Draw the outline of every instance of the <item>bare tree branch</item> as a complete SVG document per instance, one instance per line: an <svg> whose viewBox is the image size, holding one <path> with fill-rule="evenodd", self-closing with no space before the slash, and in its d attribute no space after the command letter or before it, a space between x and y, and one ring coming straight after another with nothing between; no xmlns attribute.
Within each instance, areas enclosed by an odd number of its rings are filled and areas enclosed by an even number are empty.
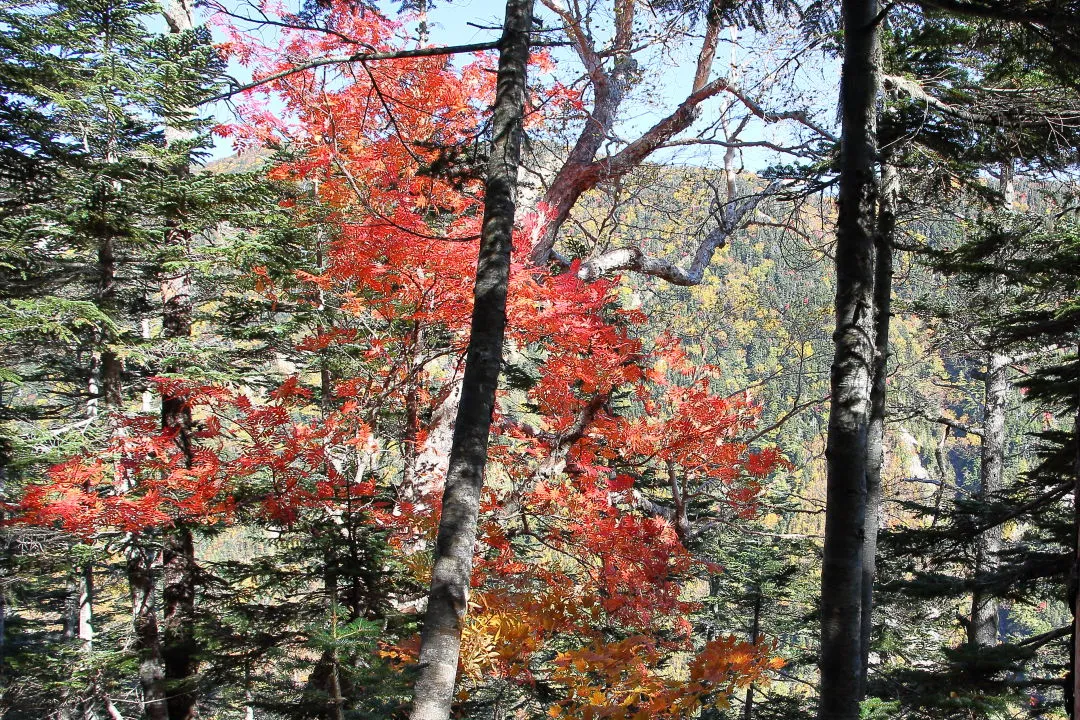
<svg viewBox="0 0 1080 720"><path fill-rule="evenodd" d="M583 262L577 276L586 282L614 272L628 270L662 279L674 285L689 286L700 284L716 251L726 245L728 238L743 226L762 200L774 193L780 186L778 180L761 192L753 194L740 203L729 203L722 216L718 227L706 234L698 245L693 260L688 268L683 269L670 261L649 256L639 247L620 248L609 251Z"/></svg>

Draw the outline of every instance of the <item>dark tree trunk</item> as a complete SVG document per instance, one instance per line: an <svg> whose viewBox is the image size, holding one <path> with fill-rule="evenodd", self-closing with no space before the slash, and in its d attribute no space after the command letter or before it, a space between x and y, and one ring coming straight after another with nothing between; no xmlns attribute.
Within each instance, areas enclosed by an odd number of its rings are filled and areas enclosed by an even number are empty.
<svg viewBox="0 0 1080 720"><path fill-rule="evenodd" d="M485 205L468 350L436 544L432 582L424 622L411 720L446 720L450 715L459 658L462 623L466 614L479 506L487 455L488 439L501 365L506 316L506 304L519 165L533 0L507 0L494 106L492 150L487 171Z"/></svg>
<svg viewBox="0 0 1080 720"><path fill-rule="evenodd" d="M181 526L170 530L163 539L163 593L164 617L162 638L164 667L170 720L190 720L195 717L196 689L193 682L197 666L197 648L194 633L195 595L195 573L194 544L191 530Z"/></svg>
<svg viewBox="0 0 1080 720"><path fill-rule="evenodd" d="M197 569L192 531L181 522L166 532L163 542L164 581L162 594L164 608L162 642L166 685L169 694L168 703L169 720L191 720L196 714L197 694L194 681L198 665L198 648L194 630ZM191 275L185 268L162 276L161 289L163 308L163 339L189 338L192 330ZM162 399L162 428L171 431L188 467L193 464L192 419L190 410L184 397L164 395ZM166 231L164 241L167 249L185 252L190 248L191 234L185 226L185 209L180 202L174 204L170 217L165 218ZM169 0L162 4L163 15L172 34L188 33L194 29L191 0ZM187 140L189 133L175 127L165 127L166 146ZM190 161L186 156L177 160L175 172L180 180L188 176ZM175 364L165 366L167 374L182 370Z"/></svg>
<svg viewBox="0 0 1080 720"><path fill-rule="evenodd" d="M153 573L154 552L136 543L128 551L127 572L133 611L134 646L139 658L138 674L142 695L144 714L147 720L169 720L169 712L167 707L160 637L155 608L154 592L155 580Z"/></svg>
<svg viewBox="0 0 1080 720"><path fill-rule="evenodd" d="M876 0L843 0L842 9L845 32L841 95L842 137L840 159L836 256L836 304L835 354L831 372L831 398L827 445L827 503L822 575L819 720L856 720L859 715L861 664L862 551L864 530L867 456L871 388L875 353L874 339L875 223L877 184L875 176L877 115L876 106L880 76L878 26L880 9Z"/></svg>
<svg viewBox="0 0 1080 720"><path fill-rule="evenodd" d="M884 461L884 436L886 409L886 387L888 363L893 265L892 249L896 222L896 203L899 179L896 168L887 162L882 162L881 195L875 240L874 331L875 350L868 435L866 481L866 514L862 553L860 656L860 699L867 694L868 667L872 632L873 591L876 572L877 543L882 514L882 498L881 473Z"/></svg>

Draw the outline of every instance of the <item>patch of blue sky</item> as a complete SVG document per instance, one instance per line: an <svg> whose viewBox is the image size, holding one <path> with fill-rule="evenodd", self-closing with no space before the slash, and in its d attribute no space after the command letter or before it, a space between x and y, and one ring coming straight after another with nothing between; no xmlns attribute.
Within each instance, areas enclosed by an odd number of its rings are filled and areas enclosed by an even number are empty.
<svg viewBox="0 0 1080 720"><path fill-rule="evenodd" d="M816 39L806 37L792 20L775 17L775 25L765 33L729 28L723 34L711 77L724 77L769 113L803 112L825 130L833 132L838 75L837 62L824 53ZM758 171L774 163L792 162L793 156L776 150L815 140L815 132L793 120L767 122L748 112L744 103L734 94L726 91L703 103L696 124L650 158L651 162L720 167L727 161L737 170ZM701 31L685 18L660 14L643 5L638 9L639 68L606 151L615 152L675 109L691 91ZM504 7L503 0L435 0L427 16L431 45L461 45L497 40ZM571 47L551 48L557 78L567 84L579 82L584 70ZM592 2L589 31L600 45L611 35L612 15L600 2ZM245 31L255 33L267 46L277 42L281 29L257 22L240 24ZM243 0L223 0L230 11L259 19L258 6ZM538 0L535 10L543 28L558 27L556 17ZM213 106L213 115L221 122L233 121L231 104L223 101ZM250 80L249 70L232 61L227 71L240 83ZM217 137L213 155L220 158L233 152L230 140ZM547 128L553 137L573 134L574 128ZM733 150L713 143L737 139L742 145ZM400 4L385 2L386 13L397 14ZM270 98L268 110L284 110L280 103ZM415 32L418 20L406 26ZM467 55L454 62L469 61Z"/></svg>

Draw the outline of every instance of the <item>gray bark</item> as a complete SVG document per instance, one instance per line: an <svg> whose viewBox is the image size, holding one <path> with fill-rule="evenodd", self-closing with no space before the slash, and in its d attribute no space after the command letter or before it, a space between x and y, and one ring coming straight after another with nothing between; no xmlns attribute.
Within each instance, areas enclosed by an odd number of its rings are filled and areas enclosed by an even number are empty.
<svg viewBox="0 0 1080 720"><path fill-rule="evenodd" d="M141 689L144 714L147 720L169 720L164 681L164 668L161 655L161 643L154 598L155 579L153 574L154 552L134 542L128 552L127 563L127 573L133 612L134 648L139 657L138 675Z"/></svg>
<svg viewBox="0 0 1080 720"><path fill-rule="evenodd" d="M195 717L196 693L194 678L197 668L197 644L194 636L195 592L195 563L193 538L190 529L181 526L169 530L163 540L163 585L162 592L164 609L162 635L162 651L170 720L191 720Z"/></svg>
<svg viewBox="0 0 1080 720"><path fill-rule="evenodd" d="M1008 374L1009 358L991 351L987 360L987 369L984 381L984 419L982 435L978 497L981 503L987 501L1002 488L1005 447L1005 420L1006 402L1009 385ZM985 578L995 573L1002 542L1002 526L997 524L981 532L975 540L971 617L967 626L968 644L974 647L994 647L998 640L998 601L984 590Z"/></svg>
<svg viewBox="0 0 1080 720"><path fill-rule="evenodd" d="M988 501L1002 489L1005 453L1005 420L1007 396L1009 387L1008 370L1010 358L992 351L987 354L987 367L984 379L984 418L981 441L980 462L980 481L977 494L980 505ZM999 602L985 590L985 578L993 574L998 566L998 555L1001 549L1003 530L999 523L977 535L975 542L971 615L966 627L968 644L974 648L995 646L998 641L999 620ZM1013 162L1008 161L1001 164L1000 188L1005 211L1011 210L1014 199ZM998 291L996 284L991 291Z"/></svg>
<svg viewBox="0 0 1080 720"><path fill-rule="evenodd" d="M866 514L862 553L860 656L860 698L866 696L869 658L873 624L872 617L878 534L881 522L882 498L881 473L884 461L884 437L886 406L886 386L888 361L893 267L892 249L896 220L896 203L899 179L897 169L887 162L882 162L881 195L875 240L874 325L875 350L868 435L866 481Z"/></svg>
<svg viewBox="0 0 1080 720"><path fill-rule="evenodd" d="M94 639L93 614L94 579L92 562L87 562L81 569L77 585L77 635L81 642L83 651L87 653L92 652Z"/></svg>
<svg viewBox="0 0 1080 720"><path fill-rule="evenodd" d="M451 713L460 649L462 625L466 614L476 532L489 435L501 365L506 316L506 302L517 189L516 184L522 137L529 38L534 0L507 0L494 106L492 151L487 171L485 205L468 350L436 544L433 574L421 640L418 677L415 686L411 720L446 720Z"/></svg>
<svg viewBox="0 0 1080 720"><path fill-rule="evenodd" d="M877 115L876 108L880 77L879 6L876 0L843 0L844 44L841 95L842 134L840 160L836 256L836 329L834 335L835 353L831 373L831 399L827 443L827 501L822 576L819 720L858 720L861 662L862 551L865 520L866 477L871 385L875 353L874 339L875 221L877 182L875 175Z"/></svg>

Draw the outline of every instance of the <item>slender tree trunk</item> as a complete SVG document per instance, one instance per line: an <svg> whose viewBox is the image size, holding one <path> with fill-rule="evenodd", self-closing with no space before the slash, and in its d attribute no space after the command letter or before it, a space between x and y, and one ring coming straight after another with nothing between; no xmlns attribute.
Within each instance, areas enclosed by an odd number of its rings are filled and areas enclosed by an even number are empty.
<svg viewBox="0 0 1080 720"><path fill-rule="evenodd" d="M864 532L867 455L871 388L875 351L874 341L875 221L877 182L875 177L877 117L876 106L880 78L878 26L880 9L876 0L843 0L844 48L841 95L842 135L840 162L836 256L836 305L835 354L831 372L831 400L827 442L827 500L822 576L819 720L854 720L858 719L861 666L862 549Z"/></svg>
<svg viewBox="0 0 1080 720"><path fill-rule="evenodd" d="M82 650L88 654L93 651L94 634L93 623L93 611L94 581L93 566L92 562L87 562L81 569L79 577L77 596L78 600L77 635L81 642Z"/></svg>
<svg viewBox="0 0 1080 720"><path fill-rule="evenodd" d="M1076 413L1074 421L1074 495L1074 561L1070 603L1072 607L1073 616L1073 635L1071 647L1070 668L1071 681L1066 690L1067 696L1071 695L1067 708L1073 720L1080 718L1080 592L1077 587L1080 582L1080 388L1078 388L1076 399ZM1080 355L1080 345L1076 351Z"/></svg>
<svg viewBox="0 0 1080 720"><path fill-rule="evenodd" d="M864 698L867 693L868 667L873 624L872 616L878 535L882 517L882 493L881 477L884 460L884 440L893 265L892 249L896 220L896 205L899 179L897 169L886 161L882 163L881 195L875 239L874 326L875 350L868 435L866 481L866 514L862 553L860 654L861 658L859 697Z"/></svg>
<svg viewBox="0 0 1080 720"><path fill-rule="evenodd" d="M978 489L978 501L987 502L1002 488L1005 446L1005 417L1008 388L1008 358L992 351L988 356L984 387L984 417L980 464L980 485ZM998 601L984 589L985 579L996 570L1002 539L1002 529L999 524L979 534L975 540L971 616L967 628L968 644L974 648L987 648L995 646L998 640Z"/></svg>
<svg viewBox="0 0 1080 720"><path fill-rule="evenodd" d="M138 676L141 688L144 713L147 720L169 720L169 711L166 703L165 676L161 653L161 642L155 609L153 565L156 553L134 542L128 552L127 572L133 611L134 646L139 658Z"/></svg>
<svg viewBox="0 0 1080 720"><path fill-rule="evenodd" d="M6 638L7 603L6 598L7 575L5 570L0 570L0 681L4 680L5 676L7 643ZM8 547L9 543L5 535L0 534L0 552L3 556L4 564L7 567L9 558ZM5 520L4 514L0 512L0 521ZM0 485L0 492L4 487ZM0 470L0 475L4 471Z"/></svg>
<svg viewBox="0 0 1080 720"><path fill-rule="evenodd" d="M69 578L65 605L63 637L65 641L78 641L80 650L85 657L89 656L93 649L92 606L93 588L93 575L92 564L88 563L76 568ZM97 716L95 709L95 687L92 681L87 687L66 686L61 692L59 717L63 720L94 720Z"/></svg>
<svg viewBox="0 0 1080 720"><path fill-rule="evenodd" d="M992 351L987 354L987 366L984 381L984 417L980 459L980 483L977 497L981 506L1002 489L1005 451L1005 420L1007 396L1009 387L1008 370L1009 358ZM999 605L996 599L985 590L985 579L996 570L1002 542L1002 526L996 525L980 533L975 540L971 616L966 628L968 644L973 648L986 648L995 646L998 641L998 625ZM1013 161L1002 162L1000 186L1005 211L1011 210L1014 198Z"/></svg>
<svg viewBox="0 0 1080 720"><path fill-rule="evenodd" d="M101 241L98 251L99 281L98 304L101 309L111 315L115 313L116 285L116 263L114 237L106 236ZM100 375L100 391L106 405L117 407L122 403L122 393L121 376L122 364L118 355L107 347L101 347L98 371Z"/></svg>
<svg viewBox="0 0 1080 720"><path fill-rule="evenodd" d="M82 652L88 657L93 653L95 634L93 625L94 575L93 563L89 560L83 566L79 575L78 590L78 607L77 632ZM98 693L96 689L96 682L91 682L89 696L82 699L80 703L82 720L94 720L98 717L95 705L95 699Z"/></svg>
<svg viewBox="0 0 1080 720"><path fill-rule="evenodd" d="M96 421L100 414L102 401L107 408L116 409L122 404L121 363L118 355L106 346L106 338L99 333L94 333L89 370L88 397L86 411L88 419ZM70 615L65 632L67 639L78 639L82 654L88 658L93 651L94 634L93 621L94 587L94 562L88 561L74 569L70 590ZM110 234L99 238L97 257L98 284L95 301L99 310L110 316L116 315L116 273L115 238ZM92 685L78 702L78 716L86 720L96 718L94 694ZM119 181L110 183L112 191L118 195L123 191ZM107 163L116 163L115 153L111 149L106 156ZM89 490L88 484L83 488Z"/></svg>
<svg viewBox="0 0 1080 720"><path fill-rule="evenodd" d="M7 601L7 588L10 569L13 565L12 544L4 522L8 519L2 505L0 505L0 683L5 683L7 666L6 657L7 650L6 633L6 624L8 616ZM3 428L0 428L0 498L7 498L9 470L11 459L10 454L11 450L9 442L3 433ZM0 396L0 411L4 411L4 404Z"/></svg>
<svg viewBox="0 0 1080 720"><path fill-rule="evenodd" d="M404 429L402 444L403 476L401 487L403 495L416 492L416 483L418 446L420 430L420 421L418 393L421 380L421 369L419 357L422 353L420 345L423 337L419 322L415 321L409 337L407 356L409 377L406 379Z"/></svg>
<svg viewBox="0 0 1080 720"><path fill-rule="evenodd" d="M415 687L411 720L447 720L451 710L459 658L462 627L467 609L474 546L490 428L502 358L518 170L522 137L526 76L534 0L507 0L499 63L493 121L492 149L487 171L484 219L480 244L469 345L435 551L433 575L421 639L419 675Z"/></svg>
<svg viewBox="0 0 1080 720"><path fill-rule="evenodd" d="M755 644L759 642L760 628L760 617L762 606L762 595L760 586L755 587L754 607L752 625L750 636L751 642ZM754 686L749 685L746 690L744 705L743 720L752 720Z"/></svg>

